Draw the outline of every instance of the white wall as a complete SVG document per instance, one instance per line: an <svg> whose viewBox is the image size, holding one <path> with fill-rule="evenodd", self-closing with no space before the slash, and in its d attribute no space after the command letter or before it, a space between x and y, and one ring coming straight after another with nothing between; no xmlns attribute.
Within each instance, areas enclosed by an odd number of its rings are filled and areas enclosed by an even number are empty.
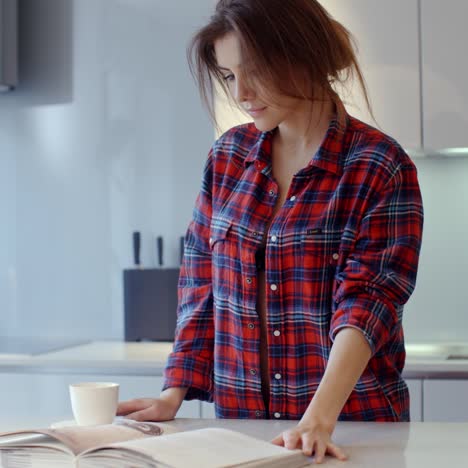
<svg viewBox="0 0 468 468"><path fill-rule="evenodd" d="M444 340L468 341L468 315L467 311L468 297L468 171L468 157L443 157L439 158L415 159L423 198L425 212L423 240L416 290L405 308L404 322L407 341Z"/></svg>
<svg viewBox="0 0 468 468"><path fill-rule="evenodd" d="M16 174L15 152L16 148L15 139L15 118L2 110L4 106L0 106L0 220L1 224L0 233L0 309L1 317L0 334L8 334L17 322L16 291Z"/></svg>
<svg viewBox="0 0 468 468"><path fill-rule="evenodd" d="M20 4L21 43L20 64L21 84L15 92L0 96L0 212L3 228L0 232L0 304L2 317L0 335L29 336L60 336L76 338L119 338L123 336L122 270L132 264L131 232L140 229L143 237L142 260L146 266L155 265L154 236L163 235L166 241L166 265L175 265L178 260L178 237L184 234L200 184L202 167L213 138L213 129L205 115L186 63L185 49L191 33L205 21L210 9L199 2L167 2L160 0L25 0Z"/></svg>
<svg viewBox="0 0 468 468"><path fill-rule="evenodd" d="M185 48L192 31L206 20L214 0L169 2L158 0L25 0L21 1L21 85L15 92L0 96L0 306L0 335L84 338L118 338L123 337L122 270L132 265L131 234L134 229L143 231L142 261L149 266L155 264L154 236L163 235L166 240L166 265L177 264L178 236L184 234L200 184L202 167L214 135L185 62ZM468 158L442 160L417 160L426 213L424 240L417 288L405 311L406 340L443 339L468 339L467 289L468 240Z"/></svg>

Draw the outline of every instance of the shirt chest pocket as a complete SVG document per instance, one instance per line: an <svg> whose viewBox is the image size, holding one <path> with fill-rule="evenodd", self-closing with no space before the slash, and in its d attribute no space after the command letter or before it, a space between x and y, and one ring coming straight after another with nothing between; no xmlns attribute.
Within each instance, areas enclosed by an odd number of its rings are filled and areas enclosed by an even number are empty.
<svg viewBox="0 0 468 468"><path fill-rule="evenodd" d="M318 316L327 324L332 308L332 301L336 268L340 260L340 247L342 235L342 230L330 230L319 227L307 227L298 232L297 236L299 240L296 253L297 259L297 287L301 297L304 313L314 320L318 320Z"/></svg>
<svg viewBox="0 0 468 468"><path fill-rule="evenodd" d="M229 221L221 220L214 220L211 225L210 230L210 239L209 243L211 251L212 263L212 276L213 294L215 300L224 297L228 296L233 287L234 273L237 267L235 262L236 256L236 251L237 247L232 235L232 225Z"/></svg>
<svg viewBox="0 0 468 468"><path fill-rule="evenodd" d="M210 227L210 240L209 238L210 249L213 251L218 243L226 241L226 240L231 229L231 223L223 221L223 222L218 221L214 221Z"/></svg>
<svg viewBox="0 0 468 468"><path fill-rule="evenodd" d="M310 272L321 272L325 269L332 271L338 265L340 258L340 247L342 239L343 231L338 229L334 230L313 227L305 228L301 234L300 247L304 269Z"/></svg>

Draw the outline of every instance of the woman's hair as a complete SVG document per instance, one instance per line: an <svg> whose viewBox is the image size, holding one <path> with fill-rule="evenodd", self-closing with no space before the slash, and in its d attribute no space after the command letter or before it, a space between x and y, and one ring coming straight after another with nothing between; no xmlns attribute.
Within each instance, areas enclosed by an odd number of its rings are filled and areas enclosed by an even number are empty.
<svg viewBox="0 0 468 468"><path fill-rule="evenodd" d="M202 99L214 123L218 127L214 109L215 84L218 83L229 99L230 94L222 73L217 64L214 45L216 41L229 33L235 33L239 40L243 65L247 64L243 78L260 93L265 102L274 104L274 97L276 93L298 98L324 102L322 97L328 97L335 103L339 121L344 121L345 108L335 89L336 85L344 87L349 78L357 76L369 111L373 115L364 78L357 60L355 51L356 45L351 33L325 10L317 0L219 0L209 23L196 33L188 46L187 53L190 70L198 85Z"/></svg>

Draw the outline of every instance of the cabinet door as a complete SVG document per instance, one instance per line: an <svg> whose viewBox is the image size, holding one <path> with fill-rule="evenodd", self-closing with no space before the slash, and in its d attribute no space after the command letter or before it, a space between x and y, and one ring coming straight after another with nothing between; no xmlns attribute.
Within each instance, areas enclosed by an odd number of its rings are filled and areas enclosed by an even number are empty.
<svg viewBox="0 0 468 468"><path fill-rule="evenodd" d="M466 20L468 16L468 2L464 0L453 0L449 2L445 2L438 0L422 0L421 5L423 102L424 144L427 148L438 150L447 148L468 147L468 90L466 77L468 73L467 47L468 41L468 30L466 26Z"/></svg>
<svg viewBox="0 0 468 468"><path fill-rule="evenodd" d="M12 419L28 422L33 416L35 421L43 421L49 424L55 421L73 419L69 396L68 384L86 381L111 381L120 383L119 396L119 401L141 397L153 397L159 395L163 382L163 377L81 374L33 374L1 373L0 378L0 413L5 420L11 421ZM200 404L198 400L184 402L176 417L195 418L200 418Z"/></svg>
<svg viewBox="0 0 468 468"><path fill-rule="evenodd" d="M205 402L201 402L201 417L205 419L216 419L214 404L212 403Z"/></svg>
<svg viewBox="0 0 468 468"><path fill-rule="evenodd" d="M422 381L417 379L405 379L408 386L410 395L410 404L411 422L422 422ZM211 419L216 418L214 408L214 404L205 402L201 402L201 417L207 419Z"/></svg>
<svg viewBox="0 0 468 468"><path fill-rule="evenodd" d="M320 0L321 4L328 10L333 17L344 25L355 37L358 47L358 59L368 86L368 90L377 125L366 110L365 101L356 82L350 89L350 96L343 95L344 102L348 102L347 109L350 114L380 129L394 138L407 150L421 148L420 76L419 69L418 4L417 0L394 0L390 1L360 0L345 1L341 0Z"/></svg>
<svg viewBox="0 0 468 468"><path fill-rule="evenodd" d="M466 396L468 395L468 380L425 380L423 384L424 393L424 422L468 422L468 405Z"/></svg>
<svg viewBox="0 0 468 468"><path fill-rule="evenodd" d="M422 381L417 379L407 379L406 382L408 386L410 395L410 416L412 422L422 422Z"/></svg>

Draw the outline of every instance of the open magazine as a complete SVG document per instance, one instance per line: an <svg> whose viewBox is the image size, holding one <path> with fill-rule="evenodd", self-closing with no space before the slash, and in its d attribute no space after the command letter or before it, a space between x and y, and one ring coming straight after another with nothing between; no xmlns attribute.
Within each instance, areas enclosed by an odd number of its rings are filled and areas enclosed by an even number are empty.
<svg viewBox="0 0 468 468"><path fill-rule="evenodd" d="M110 425L82 427L76 426L18 431L0 434L0 468L65 468L69 467L92 468L146 467L179 468L263 467L280 468L298 468L308 465L312 461L299 450L290 450L272 444L231 430L216 428L205 428L176 433L169 425L159 423L139 422L122 419Z"/></svg>

